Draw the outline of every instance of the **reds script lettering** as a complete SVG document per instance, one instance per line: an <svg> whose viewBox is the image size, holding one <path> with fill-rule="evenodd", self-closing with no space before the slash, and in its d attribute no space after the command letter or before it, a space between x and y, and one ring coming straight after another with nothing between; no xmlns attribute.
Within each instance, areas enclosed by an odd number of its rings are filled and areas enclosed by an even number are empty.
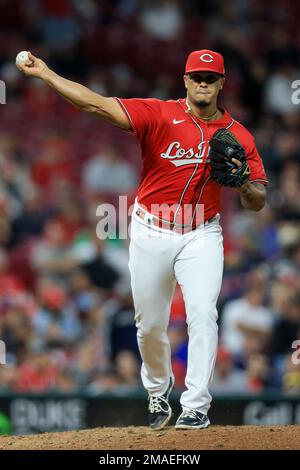
<svg viewBox="0 0 300 470"><path fill-rule="evenodd" d="M173 159L181 159L185 157L185 160L179 162L177 161L171 161L176 166L180 166L189 164L194 163L203 163L203 158L207 150L207 146L205 141L200 142L197 148L199 152L195 152L193 148L187 150L182 147L179 141L175 141L170 144L165 153L161 153L160 156L163 158L172 160Z"/></svg>

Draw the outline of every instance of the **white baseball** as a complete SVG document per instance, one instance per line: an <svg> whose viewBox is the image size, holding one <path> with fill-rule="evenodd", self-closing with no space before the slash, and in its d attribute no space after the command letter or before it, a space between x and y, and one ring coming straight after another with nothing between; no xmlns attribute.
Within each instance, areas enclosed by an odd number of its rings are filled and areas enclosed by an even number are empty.
<svg viewBox="0 0 300 470"><path fill-rule="evenodd" d="M20 51L16 57L16 62L17 64L21 64L27 62L29 59L28 52L26 51L21 51L21 53Z"/></svg>

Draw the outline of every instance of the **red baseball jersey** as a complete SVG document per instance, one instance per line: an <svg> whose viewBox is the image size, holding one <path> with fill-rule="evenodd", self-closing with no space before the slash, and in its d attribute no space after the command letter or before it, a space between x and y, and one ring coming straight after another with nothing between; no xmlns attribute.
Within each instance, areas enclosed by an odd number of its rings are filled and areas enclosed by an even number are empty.
<svg viewBox="0 0 300 470"><path fill-rule="evenodd" d="M220 119L209 121L204 121L190 113L185 99L163 101L158 99L122 99L116 98L129 119L131 126L130 132L134 134L139 140L141 145L143 164L142 174L137 196L139 204L144 206L148 211L154 213L153 207L166 204L175 208L171 221L177 223L178 212L186 205L191 208L189 216L193 219L189 222L193 224L197 206L201 204L204 209L204 221L208 220L220 212L221 198L221 186L210 178L210 166L208 157L209 149L209 142L215 131L220 128L228 128L244 147L251 172L250 181L267 185L267 179L264 169L262 160L255 146L254 138L246 128L231 117L226 110Z"/></svg>

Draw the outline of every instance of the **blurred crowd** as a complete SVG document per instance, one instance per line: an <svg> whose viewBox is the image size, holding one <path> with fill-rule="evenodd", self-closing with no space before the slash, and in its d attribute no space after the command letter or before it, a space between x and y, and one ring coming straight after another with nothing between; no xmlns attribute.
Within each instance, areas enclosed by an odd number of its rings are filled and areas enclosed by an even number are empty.
<svg viewBox="0 0 300 470"><path fill-rule="evenodd" d="M300 365L292 359L300 333L300 109L292 100L292 82L300 77L300 32L298 26L300 4L291 0L232 0L228 1L164 0L141 1L135 0L0 0L0 57L0 79L6 83L7 105L1 105L0 122L0 337L7 345L7 366L0 366L0 391L73 393L81 391L96 395L108 391L118 394L141 388L139 373L140 366L128 269L128 241L111 234L105 241L96 236L98 204L109 202L118 208L118 195L126 195L133 201L139 179L140 153L137 143L131 136L73 108L40 81L26 78L15 68L14 59L19 50L29 50L46 61L55 71L84 84L105 96L175 98L185 96L182 78L186 56L192 50L209 47L224 54L226 67L226 79L221 101L223 106L253 132L269 178L268 205L259 213L242 210L236 191L224 189L222 219L225 241L225 272L219 303L220 341L212 387L212 394L258 393L275 389L294 395L300 393ZM183 300L178 288L174 296L169 332L176 386L183 388L187 353L187 338Z"/></svg>

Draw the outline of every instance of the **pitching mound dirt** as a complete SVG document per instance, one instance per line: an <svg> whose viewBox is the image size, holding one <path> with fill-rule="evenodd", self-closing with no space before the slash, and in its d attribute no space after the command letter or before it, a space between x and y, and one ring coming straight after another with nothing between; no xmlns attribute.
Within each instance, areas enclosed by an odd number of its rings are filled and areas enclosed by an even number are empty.
<svg viewBox="0 0 300 470"><path fill-rule="evenodd" d="M300 449L300 426L212 426L205 430L187 430L176 431L172 426L158 432L154 432L145 427L107 428L98 428L72 432L50 433L28 436L0 436L0 449L23 450L79 449L114 450L133 450L137 449L146 450L197 450L256 449Z"/></svg>

